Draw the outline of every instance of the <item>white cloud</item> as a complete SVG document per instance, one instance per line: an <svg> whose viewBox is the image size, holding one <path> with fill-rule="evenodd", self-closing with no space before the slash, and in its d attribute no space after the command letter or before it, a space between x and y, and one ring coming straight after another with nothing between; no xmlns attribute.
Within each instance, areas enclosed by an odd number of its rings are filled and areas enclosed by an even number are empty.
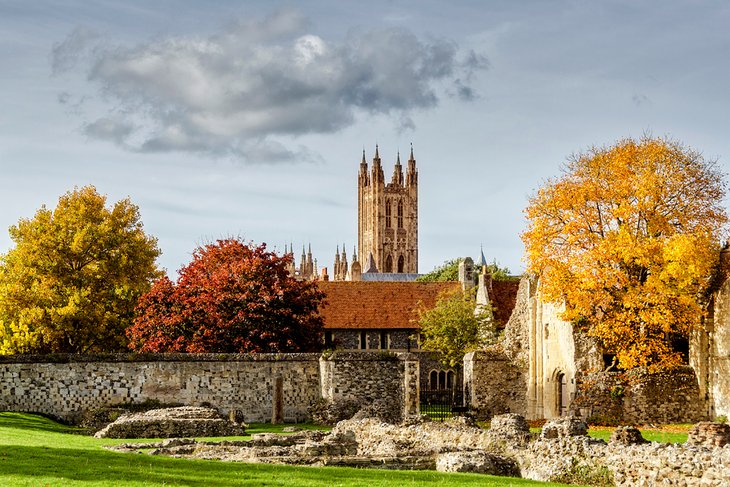
<svg viewBox="0 0 730 487"><path fill-rule="evenodd" d="M470 100L476 95L470 84L475 72L487 68L486 59L472 52L461 53L455 43L445 40L421 40L408 30L395 28L349 35L343 42L332 42L308 31L308 21L296 11L285 10L260 20L235 23L224 32L204 38L178 37L152 41L132 47L98 45L89 51L90 34L77 30L52 50L53 72L61 72L79 59L80 52L94 52L88 64L88 80L100 89L109 111L107 115L86 124L85 133L135 151L183 151L233 157L249 162L269 162L285 160L311 160L313 155L285 148L278 139L313 133L333 133L352 125L359 114L392 116L395 125L401 129L412 129L414 124L409 115L412 110L434 108L443 93L457 93L461 99ZM124 121L117 120L120 113L124 114Z"/></svg>

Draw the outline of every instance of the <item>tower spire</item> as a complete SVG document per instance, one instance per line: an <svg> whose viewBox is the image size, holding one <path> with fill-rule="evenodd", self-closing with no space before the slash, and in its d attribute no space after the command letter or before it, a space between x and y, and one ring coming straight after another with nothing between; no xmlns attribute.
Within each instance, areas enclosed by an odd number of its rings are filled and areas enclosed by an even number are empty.
<svg viewBox="0 0 730 487"><path fill-rule="evenodd" d="M392 179L390 183L396 186L403 186L403 176L402 167L400 161L400 155L398 150L397 155L396 165L395 163Z"/></svg>

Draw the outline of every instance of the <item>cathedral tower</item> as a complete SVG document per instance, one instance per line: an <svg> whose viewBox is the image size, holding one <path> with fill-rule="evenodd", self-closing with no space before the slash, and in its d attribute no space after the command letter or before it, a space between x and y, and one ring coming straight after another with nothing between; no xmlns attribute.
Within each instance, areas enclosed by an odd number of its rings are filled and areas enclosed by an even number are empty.
<svg viewBox="0 0 730 487"><path fill-rule="evenodd" d="M391 181L386 184L379 154L377 144L370 172L363 151L358 180L358 254L362 262L367 262L371 254L379 273L409 273L414 274L418 272L418 210L417 199L418 187L416 163L411 146L405 177L398 154Z"/></svg>

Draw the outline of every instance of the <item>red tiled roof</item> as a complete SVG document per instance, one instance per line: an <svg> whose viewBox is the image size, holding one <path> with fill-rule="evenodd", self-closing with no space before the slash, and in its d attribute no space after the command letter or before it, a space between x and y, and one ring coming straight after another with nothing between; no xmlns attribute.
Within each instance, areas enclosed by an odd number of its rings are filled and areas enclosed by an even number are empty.
<svg viewBox="0 0 730 487"><path fill-rule="evenodd" d="M326 295L324 306L319 310L325 322L325 329L413 329L419 326L411 320L417 319L417 311L420 301L426 307L433 307L442 294L461 290L460 282L381 282L319 281L318 286Z"/></svg>
<svg viewBox="0 0 730 487"><path fill-rule="evenodd" d="M516 280L500 281L493 280L489 292L494 317L498 328L504 328L512 313L515 306L517 293L520 281Z"/></svg>

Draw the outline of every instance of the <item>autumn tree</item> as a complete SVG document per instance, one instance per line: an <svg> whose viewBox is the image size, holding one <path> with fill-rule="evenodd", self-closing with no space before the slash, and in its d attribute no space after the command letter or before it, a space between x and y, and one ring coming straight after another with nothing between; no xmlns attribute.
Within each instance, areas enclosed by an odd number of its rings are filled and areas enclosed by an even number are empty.
<svg viewBox="0 0 730 487"><path fill-rule="evenodd" d="M615 353L619 365L624 368L648 366L653 370L675 367L681 363L681 355L670 345L673 338L687 337L692 327L700 324L703 313L702 295L707 289L718 258L719 244L724 236L727 215L722 205L726 182L714 163L676 141L645 137L638 140L626 139L606 148L594 148L569 160L561 177L546 182L530 200L526 212L529 226L522 236L526 248L529 270L539 275L543 300L564 304L563 318L581 326L600 340L607 351Z"/></svg>
<svg viewBox="0 0 730 487"><path fill-rule="evenodd" d="M55 209L41 207L33 218L21 220L10 228L10 236L16 246L0 258L0 353L103 352L123 350L127 344L124 329L131 324L137 299L150 288L152 281L159 276L155 261L160 253L156 239L145 234L137 207L127 198L107 207L105 195L100 195L92 185L68 192L60 198Z"/></svg>
<svg viewBox="0 0 730 487"><path fill-rule="evenodd" d="M287 352L316 351L320 347L323 323L317 309L324 296L314 282L298 281L286 271L291 255L280 256L266 250L266 244L256 245L236 239L226 239L200 247L194 252L192 261L181 269L176 283L165 277L156 282L151 290L141 298L137 311L138 315L128 333L131 348L140 352L183 352L200 353Z"/></svg>
<svg viewBox="0 0 730 487"><path fill-rule="evenodd" d="M494 324L491 318L490 310L484 306L476 307L475 292L465 292L459 291L441 297L433 308L428 309L422 308L418 310L422 349L439 353L443 364L449 367L460 367L466 353L482 348L490 344L494 339Z"/></svg>

